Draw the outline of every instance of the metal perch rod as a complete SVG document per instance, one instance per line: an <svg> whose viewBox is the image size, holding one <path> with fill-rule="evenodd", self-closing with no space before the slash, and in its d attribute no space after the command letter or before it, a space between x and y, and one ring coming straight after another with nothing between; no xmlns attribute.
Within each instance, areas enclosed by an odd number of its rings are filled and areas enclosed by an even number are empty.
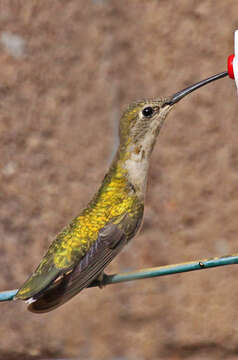
<svg viewBox="0 0 238 360"><path fill-rule="evenodd" d="M144 269L138 271L121 273L112 275L108 275L104 274L103 280L101 282L97 281L92 282L89 287L95 287L101 285L105 286L107 285L136 280L169 275L186 272L211 268L228 265L238 264L238 254L233 254L235 255L231 255L220 257L216 257L208 259L199 260L193 261L170 265L156 267L152 268ZM13 300L14 297L17 292L17 289L13 290L0 292L0 302Z"/></svg>

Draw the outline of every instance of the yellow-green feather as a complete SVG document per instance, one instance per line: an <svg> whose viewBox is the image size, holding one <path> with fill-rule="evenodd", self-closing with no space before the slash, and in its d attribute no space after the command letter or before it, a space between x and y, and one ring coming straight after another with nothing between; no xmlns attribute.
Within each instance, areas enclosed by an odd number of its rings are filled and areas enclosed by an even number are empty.
<svg viewBox="0 0 238 360"><path fill-rule="evenodd" d="M128 179L128 171L124 166L126 161L130 156L130 148L133 141L130 135L130 129L135 124L138 114L143 107L146 101L142 101L131 106L124 112L120 122L120 146L116 156L99 190L87 207L66 227L57 236L51 245L48 251L33 274L23 285L17 293L16 298L26 299L40 293L42 291L62 273L64 273L75 267L97 239L100 230L109 223L118 224L119 228L123 224L123 231L129 240L138 229L138 225L143 215L143 200L139 199L133 186ZM126 215L127 219L126 223L120 220Z"/></svg>
<svg viewBox="0 0 238 360"><path fill-rule="evenodd" d="M128 181L126 170L123 167L123 160L117 159L112 165L99 190L87 207L83 210L81 214L72 221L55 239L33 275L28 279L19 291L16 297L22 299L30 297L35 288L39 287L40 291L43 290L46 284L57 276L61 270L67 270L75 266L87 252L93 243L97 240L99 231L109 222L117 224L124 214L136 220L141 218L143 214L143 203L139 200ZM126 230L128 238L134 235L135 226L134 221L129 222Z"/></svg>
<svg viewBox="0 0 238 360"><path fill-rule="evenodd" d="M124 170L119 165L118 167L111 170L105 179L98 193L83 212L60 234L50 250L53 252L54 263L57 268L68 268L74 261L74 259L82 256L88 251L93 242L97 239L99 230L103 228L109 222L117 223L117 218L126 213L129 215L136 215L135 212L141 210L141 204L136 195L132 192Z"/></svg>

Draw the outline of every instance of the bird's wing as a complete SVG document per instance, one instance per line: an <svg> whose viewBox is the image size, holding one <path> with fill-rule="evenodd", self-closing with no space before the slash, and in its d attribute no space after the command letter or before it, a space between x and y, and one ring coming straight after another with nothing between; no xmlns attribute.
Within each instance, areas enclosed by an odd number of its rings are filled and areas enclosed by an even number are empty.
<svg viewBox="0 0 238 360"><path fill-rule="evenodd" d="M55 254L60 246L60 256L63 257L61 244L59 240L64 237L64 231L59 234L40 263L36 270L26 281L18 291L15 297L17 299L26 300L34 298L35 299L39 298L55 281L62 280L62 277L72 272L78 264L81 264L81 272L92 260L94 256L99 256L103 250L120 240L116 231L117 226L112 223L107 223L98 233L98 238L92 244L91 248L84 254L76 249L74 254L71 254L70 258L62 263L67 265L63 267L56 266L54 259ZM115 220L119 222L119 226L124 223L122 220L126 215L121 215ZM67 228L65 234L70 234Z"/></svg>
<svg viewBox="0 0 238 360"><path fill-rule="evenodd" d="M60 268L54 265L54 252L51 247L46 255L42 260L36 271L32 274L18 291L15 297L17 299L26 300L39 298L45 291L47 289L53 285L55 281L60 282L67 274L74 273L76 268L81 272L87 268L89 269L91 263L95 258L95 264L100 261L107 263L111 260L103 259L104 254L107 250L112 255L116 251L111 251L108 249L113 249L119 242L123 233L118 226L112 223L107 223L98 233L98 237L83 257L78 255L78 259L73 264L72 260L66 268ZM51 245L57 246L56 241ZM95 272L98 270L95 267Z"/></svg>
<svg viewBox="0 0 238 360"><path fill-rule="evenodd" d="M116 224L107 224L100 232L97 240L93 244L85 256L81 260L79 264L68 274L65 275L59 280L54 283L40 295L41 296L29 305L28 309L33 312L48 312L61 305L85 288L95 279L101 274L104 269L120 251L127 241L127 237L124 232Z"/></svg>
<svg viewBox="0 0 238 360"><path fill-rule="evenodd" d="M115 217L100 230L97 238L86 253L81 255L76 248L76 255L73 262L68 263L68 266L59 268L55 266L53 256L58 245L57 242L58 237L52 244L48 252L34 273L19 290L14 299L20 299L30 301L34 301L30 307L30 311L41 312L49 311L65 302L92 282L104 269L118 253L125 243L137 232L143 216L143 204L137 210L136 216L132 216L125 213Z"/></svg>

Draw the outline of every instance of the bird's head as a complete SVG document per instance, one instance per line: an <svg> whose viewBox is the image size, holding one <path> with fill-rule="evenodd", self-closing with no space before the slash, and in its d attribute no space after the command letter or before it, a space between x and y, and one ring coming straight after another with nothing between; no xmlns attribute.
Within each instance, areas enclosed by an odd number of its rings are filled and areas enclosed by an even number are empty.
<svg viewBox="0 0 238 360"><path fill-rule="evenodd" d="M156 138L157 135L169 111L172 109L173 105L166 103L167 99L155 99L153 100L144 100L131 104L124 113L120 121L120 141L124 144L128 143L137 144L141 143L148 133L152 136Z"/></svg>
<svg viewBox="0 0 238 360"><path fill-rule="evenodd" d="M169 112L174 106L178 102L187 95L197 89L211 82L221 78L227 75L227 71L223 73L218 74L199 82L180 91L169 97L150 100L144 100L131 104L123 114L120 121L120 142L122 146L133 145L139 146L143 145L143 148L147 142L151 149L162 126L165 119Z"/></svg>

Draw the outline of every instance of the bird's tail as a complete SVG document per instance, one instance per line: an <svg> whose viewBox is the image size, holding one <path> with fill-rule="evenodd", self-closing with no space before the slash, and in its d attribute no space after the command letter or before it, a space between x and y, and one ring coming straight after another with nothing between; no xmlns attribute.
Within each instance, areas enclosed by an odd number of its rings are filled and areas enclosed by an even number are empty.
<svg viewBox="0 0 238 360"><path fill-rule="evenodd" d="M73 297L77 292L81 291L81 289L77 289L76 285L74 287L67 290L67 276L66 276L61 279L49 287L42 295L42 296L37 299L33 300L29 305L28 308L31 312L37 313L41 313L48 312L60 306Z"/></svg>
<svg viewBox="0 0 238 360"><path fill-rule="evenodd" d="M42 295L35 299L29 304L28 308L31 312L38 313L48 312L62 305L69 300L74 296L85 288L89 286L96 278L98 278L103 271L106 265L112 260L115 255L120 249L119 247L113 250L105 248L101 255L101 261L97 261L97 258L92 262L90 267L87 267L82 271L79 265L69 273L64 275L60 279L56 281L45 290Z"/></svg>

